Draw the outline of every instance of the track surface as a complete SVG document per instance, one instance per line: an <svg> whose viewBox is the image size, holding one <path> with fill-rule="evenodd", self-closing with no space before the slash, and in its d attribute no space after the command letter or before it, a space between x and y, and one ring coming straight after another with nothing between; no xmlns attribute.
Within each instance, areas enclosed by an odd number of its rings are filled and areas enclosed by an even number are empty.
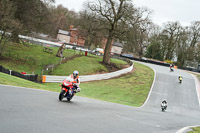
<svg viewBox="0 0 200 133"><path fill-rule="evenodd" d="M170 72L169 68L150 64L146 64L156 70L156 80L150 96L146 104L140 108L133 107L112 103L86 98L75 96L71 102L64 101L62 102L58 101L58 93L22 88L18 87L0 86L0 133L12 133L14 132L19 133L56 133L61 132L84 133L150 133L154 132L163 133L173 133L185 126L198 125L200 124L200 109L196 91L195 81L191 75L180 70L175 70L175 72ZM167 99L168 103L168 108L166 112L161 112L160 103L163 99ZM178 76L183 75L183 84L178 83Z"/></svg>

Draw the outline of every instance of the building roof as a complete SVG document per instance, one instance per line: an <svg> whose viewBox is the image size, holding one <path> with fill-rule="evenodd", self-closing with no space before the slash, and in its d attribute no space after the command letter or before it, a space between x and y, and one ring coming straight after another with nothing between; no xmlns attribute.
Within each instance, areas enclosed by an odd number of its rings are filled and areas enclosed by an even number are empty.
<svg viewBox="0 0 200 133"><path fill-rule="evenodd" d="M113 46L122 47L123 47L123 44L119 42L115 42L114 41Z"/></svg>
<svg viewBox="0 0 200 133"><path fill-rule="evenodd" d="M68 31L60 30L59 28L58 34L60 34L69 35L70 33Z"/></svg>

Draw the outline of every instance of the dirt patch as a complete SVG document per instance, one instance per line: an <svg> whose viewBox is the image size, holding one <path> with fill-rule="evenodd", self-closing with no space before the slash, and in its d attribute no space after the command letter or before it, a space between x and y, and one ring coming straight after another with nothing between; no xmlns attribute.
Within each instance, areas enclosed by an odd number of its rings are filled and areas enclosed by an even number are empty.
<svg viewBox="0 0 200 133"><path fill-rule="evenodd" d="M61 64L66 63L66 62L74 59L74 58L81 57L81 55L76 55L69 57L65 58L64 57L61 63Z"/></svg>

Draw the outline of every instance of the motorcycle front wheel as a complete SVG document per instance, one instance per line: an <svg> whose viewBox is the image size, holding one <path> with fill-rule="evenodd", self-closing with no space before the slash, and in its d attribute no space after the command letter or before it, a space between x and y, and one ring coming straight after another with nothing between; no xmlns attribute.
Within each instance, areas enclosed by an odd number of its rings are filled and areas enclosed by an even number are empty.
<svg viewBox="0 0 200 133"><path fill-rule="evenodd" d="M63 97L64 99L65 91L63 89L60 93L59 98L60 101L62 101Z"/></svg>

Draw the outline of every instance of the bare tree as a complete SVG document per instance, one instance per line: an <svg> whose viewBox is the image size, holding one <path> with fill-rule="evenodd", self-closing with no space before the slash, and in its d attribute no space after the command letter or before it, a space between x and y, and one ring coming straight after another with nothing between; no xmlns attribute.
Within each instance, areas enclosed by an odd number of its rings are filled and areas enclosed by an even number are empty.
<svg viewBox="0 0 200 133"><path fill-rule="evenodd" d="M11 0L9 1L13 3L13 8L15 8L16 9L14 14L14 18L19 22L21 26L16 28L12 31L12 40L15 42L19 42L18 34L27 34L31 32L39 32L43 30L45 26L43 25L47 23L46 20L47 15L48 13L46 4L44 3L40 0L21 0L13 1L15 0Z"/></svg>
<svg viewBox="0 0 200 133"><path fill-rule="evenodd" d="M189 34L190 32L189 37L189 42L191 47L193 47L197 45L197 44L200 40L200 21L196 21L194 22L193 22L191 26L188 28L190 29Z"/></svg>
<svg viewBox="0 0 200 133"><path fill-rule="evenodd" d="M162 43L163 48L162 48L164 53L162 54L164 54L164 58L167 59L171 60L174 56L174 53L178 45L178 43L179 41L182 28L182 27L179 22L168 22L167 24L166 22L164 29L161 34L163 34L160 36L163 36Z"/></svg>
<svg viewBox="0 0 200 133"><path fill-rule="evenodd" d="M131 17L129 17L128 21L130 26L129 27L127 33L128 37L127 35L128 48L130 49L131 47L132 52L141 57L144 55L144 51L149 43L149 36L151 36L151 31L153 28L153 24L149 18L149 16L151 13L151 11L150 11L145 8L136 8L132 10Z"/></svg>
<svg viewBox="0 0 200 133"><path fill-rule="evenodd" d="M116 30L120 21L121 19L121 21L125 20L124 15L125 17L129 9L130 8L128 8L131 3L130 4L130 0L96 0L92 2L88 2L88 8L93 12L94 12L105 21L105 24L107 24L107 29L108 33L107 37L107 41L104 54L103 61L104 64L110 64L110 53L112 42L114 38L116 32L117 32Z"/></svg>
<svg viewBox="0 0 200 133"><path fill-rule="evenodd" d="M84 36L86 40L85 45L90 47L94 46L98 47L97 46L101 44L102 39L106 33L107 32L103 29L105 28L104 23L102 23L103 20L97 16L96 15L95 13L87 11L88 10L83 10L85 11L80 12L79 24L80 28L79 29L81 34L82 32L82 36Z"/></svg>
<svg viewBox="0 0 200 133"><path fill-rule="evenodd" d="M56 56L59 57L63 57L63 53L65 49L66 45L64 42L62 45L58 50Z"/></svg>
<svg viewBox="0 0 200 133"><path fill-rule="evenodd" d="M10 36L7 32L11 32L18 27L20 27L20 25L19 21L18 21L14 18L15 10L16 12L16 7L14 6L14 2L13 2L9 0L1 0L0 3L0 56L2 56L2 53L4 49L5 45L9 40L10 39L9 35Z"/></svg>

